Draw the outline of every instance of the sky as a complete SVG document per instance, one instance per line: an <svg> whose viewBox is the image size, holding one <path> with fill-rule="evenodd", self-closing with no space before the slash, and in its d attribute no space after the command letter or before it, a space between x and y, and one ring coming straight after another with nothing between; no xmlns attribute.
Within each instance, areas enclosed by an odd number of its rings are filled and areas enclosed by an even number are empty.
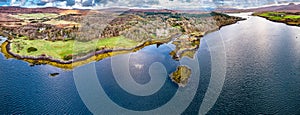
<svg viewBox="0 0 300 115"><path fill-rule="evenodd" d="M292 2L300 2L300 0L0 0L0 6L12 6L35 7L55 7L78 8L98 8L119 7L142 8L156 8L179 9L193 9L210 8L225 7L244 8L251 7L255 7L272 4L278 4Z"/></svg>

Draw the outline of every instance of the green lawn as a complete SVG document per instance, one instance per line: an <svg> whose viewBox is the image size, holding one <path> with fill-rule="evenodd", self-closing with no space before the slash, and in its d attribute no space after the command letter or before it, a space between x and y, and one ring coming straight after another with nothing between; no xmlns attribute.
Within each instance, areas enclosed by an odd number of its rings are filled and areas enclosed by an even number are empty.
<svg viewBox="0 0 300 115"><path fill-rule="evenodd" d="M280 22L285 23L291 25L300 26L300 15L292 13L276 12L264 12L262 13L255 13L252 15L260 16L268 19L268 20Z"/></svg>
<svg viewBox="0 0 300 115"><path fill-rule="evenodd" d="M287 19L298 20L300 19L300 15L295 15L279 12L264 12L266 13L257 14L260 16L265 17L271 20L279 21L283 21Z"/></svg>
<svg viewBox="0 0 300 115"><path fill-rule="evenodd" d="M296 19L300 19L300 15L287 15L283 18Z"/></svg>
<svg viewBox="0 0 300 115"><path fill-rule="evenodd" d="M86 53L92 50L104 48L109 49L130 48L132 48L139 44L138 43L138 42L124 38L123 36L118 36L120 37L115 37L96 40L94 40L87 42L79 42L75 40L63 41L55 41L55 42L43 40L25 40L20 38L18 39L13 39L11 45L11 51L20 55L25 56L39 56L43 54L50 56L56 59L62 59L67 55L73 54L74 55L81 53ZM31 47L33 47L37 49L37 51L28 52L27 49Z"/></svg>

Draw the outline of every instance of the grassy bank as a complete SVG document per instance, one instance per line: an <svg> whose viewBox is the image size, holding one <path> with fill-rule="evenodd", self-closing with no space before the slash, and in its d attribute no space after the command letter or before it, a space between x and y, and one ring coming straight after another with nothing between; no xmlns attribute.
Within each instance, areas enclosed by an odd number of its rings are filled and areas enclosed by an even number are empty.
<svg viewBox="0 0 300 115"><path fill-rule="evenodd" d="M42 64L47 64L64 69L68 70L91 62L94 61L98 61L108 57L120 54L122 54L127 53L132 51L128 50L130 51L120 51L110 52L94 55L86 59L82 60L75 61L64 63L59 62L61 61L57 61L50 59L41 59L29 58L25 58L17 56L13 56L16 54L11 54L13 53L9 52L9 48L8 46L10 43L6 41L7 42L2 43L1 48L1 52L6 56L4 57L10 58L14 58L18 59L23 60L30 63L31 64L37 65Z"/></svg>
<svg viewBox="0 0 300 115"><path fill-rule="evenodd" d="M64 60L64 57L70 55L76 55L84 53L89 53L89 51L105 49L115 49L128 48L132 48L138 45L138 43L132 40L127 39L122 36L118 36L120 37L114 37L103 39L96 40L92 40L87 42L79 42L75 40L61 41L55 41L55 42L43 40L34 40L14 39L12 40L10 46L11 44L11 52L15 54L17 54L21 56L41 56L43 55L48 57L52 57L53 59Z"/></svg>
<svg viewBox="0 0 300 115"><path fill-rule="evenodd" d="M291 25L300 26L300 15L298 14L293 13L279 12L264 12L260 13L256 13L252 14L254 15L266 18L267 19L273 21L285 23Z"/></svg>

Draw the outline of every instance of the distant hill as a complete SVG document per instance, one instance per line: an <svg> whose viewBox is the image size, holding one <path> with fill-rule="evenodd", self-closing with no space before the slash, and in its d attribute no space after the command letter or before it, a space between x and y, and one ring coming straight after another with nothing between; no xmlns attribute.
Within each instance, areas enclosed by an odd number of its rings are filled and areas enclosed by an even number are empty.
<svg viewBox="0 0 300 115"><path fill-rule="evenodd" d="M214 11L223 12L230 12L234 13L235 12L260 12L271 11L286 12L300 12L300 4L297 5L293 3L291 3L287 5L272 6L264 7L257 8L247 9L241 9L227 8L223 8L217 9Z"/></svg>
<svg viewBox="0 0 300 115"><path fill-rule="evenodd" d="M265 7L253 9L250 9L250 11L260 12L265 11L279 11L294 12L300 12L300 4L298 5L296 5L292 3L288 5L275 6Z"/></svg>
<svg viewBox="0 0 300 115"><path fill-rule="evenodd" d="M64 9L52 7L36 8L25 8L14 6L3 6L5 7L0 7L0 12L3 13L8 13L12 14L17 13L58 13L56 14L71 12L74 14L84 14L89 10L80 10Z"/></svg>

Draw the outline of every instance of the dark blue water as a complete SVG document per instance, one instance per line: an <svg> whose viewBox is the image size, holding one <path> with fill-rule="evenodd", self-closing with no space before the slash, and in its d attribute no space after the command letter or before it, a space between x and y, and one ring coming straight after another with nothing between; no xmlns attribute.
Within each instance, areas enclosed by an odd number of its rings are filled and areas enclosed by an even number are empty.
<svg viewBox="0 0 300 115"><path fill-rule="evenodd" d="M3 57L3 55L0 55L0 95L0 113L5 114L21 114L30 113L41 114L45 113L54 114L62 114L67 113L71 114L80 113L89 113L88 109L85 107L77 93L75 85L72 77L72 73L68 72L49 66L41 66L29 67L28 64L21 61L12 59L8 60ZM60 74L58 77L54 78L49 77L48 74L54 72L59 72Z"/></svg>
<svg viewBox="0 0 300 115"><path fill-rule="evenodd" d="M223 89L218 99L208 114L257 114L261 113L270 114L300 114L300 27L294 27L283 24L271 22L259 17L251 17L246 20L230 26L223 27L220 31L209 34L201 40L201 46L197 52L201 72L197 92L193 100L183 113L188 114L197 114L206 91L211 77L211 58L210 51L214 48L222 47L217 45L207 46L208 39L219 39L223 38L226 52L226 77ZM36 114L92 114L82 100L76 88L73 77L73 71L68 71L46 65L43 65L31 67L25 62L13 59L7 59L2 55L0 55L0 113L9 114L23 114L27 113ZM111 63L111 58L108 58L95 63L97 70L98 78L105 92L110 98L115 103L119 106L128 109L138 111L145 111L157 108L171 100L179 87L167 78L165 83L159 92L147 97L133 96L120 88L114 80L112 76ZM174 71L179 63L171 59L168 53L171 51L169 45L163 45L158 48L153 44L131 55L130 62L130 72L136 82L143 84L149 82L151 78L148 72L150 64L154 62L161 62L165 67L168 73ZM56 77L49 77L48 74L59 71L60 75ZM140 65L136 66L137 63L143 65L140 70Z"/></svg>
<svg viewBox="0 0 300 115"><path fill-rule="evenodd" d="M250 17L247 21L239 22L239 24L232 25L224 28L220 31L226 40L225 44L227 52L227 72L225 84L222 92L217 102L214 107L209 113L214 114L228 113L229 114L258 114L262 113L267 114L300 114L300 36L300 28L296 27L288 26L284 24L271 22L262 18L256 17Z"/></svg>

